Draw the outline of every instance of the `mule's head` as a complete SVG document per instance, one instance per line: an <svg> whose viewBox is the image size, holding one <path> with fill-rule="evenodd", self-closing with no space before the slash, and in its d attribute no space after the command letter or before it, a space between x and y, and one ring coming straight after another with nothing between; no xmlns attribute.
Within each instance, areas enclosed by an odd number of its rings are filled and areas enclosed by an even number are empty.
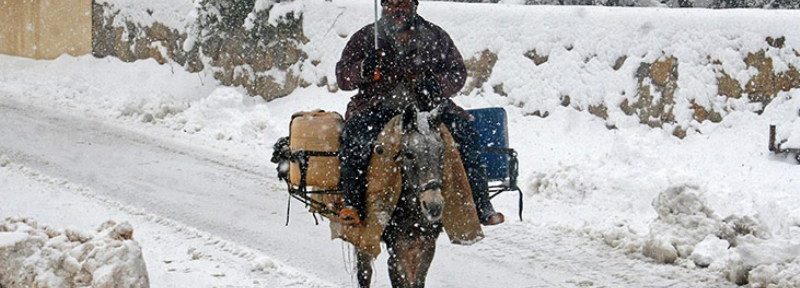
<svg viewBox="0 0 800 288"><path fill-rule="evenodd" d="M444 200L442 196L443 162L444 144L438 127L439 119L439 114L437 110L430 112L419 112L415 109L407 109L403 115L403 135L400 152L397 156L402 168L404 183L404 188L411 192L413 197L417 199L422 213L429 222L436 223L440 221L444 210Z"/></svg>

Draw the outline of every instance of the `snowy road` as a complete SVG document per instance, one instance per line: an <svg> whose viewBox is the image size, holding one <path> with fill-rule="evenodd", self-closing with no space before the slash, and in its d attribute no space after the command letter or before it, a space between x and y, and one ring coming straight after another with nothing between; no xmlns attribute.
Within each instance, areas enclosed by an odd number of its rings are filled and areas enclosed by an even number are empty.
<svg viewBox="0 0 800 288"><path fill-rule="evenodd" d="M346 256L347 250L340 241L329 241L326 225L314 226L313 219L295 202L290 226L284 226L287 197L281 185L272 174L273 169L266 159L269 150L257 154L265 156L253 159L232 152L228 154L191 144L180 137L169 137L113 125L27 105L0 95L0 154L5 154L14 162L50 176L88 187L98 195L213 235L243 247L251 248L338 287L355 287ZM486 228L487 239L471 247L452 246L442 237L428 279L429 287L728 287L730 283L709 272L667 265L656 265L632 259L597 242L586 239L574 231L539 223L529 217L527 222L512 221L499 227ZM388 286L384 253L376 265L375 283L379 288ZM246 282L239 285L257 285Z"/></svg>

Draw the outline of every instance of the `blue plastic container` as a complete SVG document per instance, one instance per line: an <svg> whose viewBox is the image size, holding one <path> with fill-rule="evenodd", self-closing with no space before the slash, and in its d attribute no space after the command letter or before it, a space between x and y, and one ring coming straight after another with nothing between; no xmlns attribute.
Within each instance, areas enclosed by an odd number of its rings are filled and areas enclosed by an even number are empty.
<svg viewBox="0 0 800 288"><path fill-rule="evenodd" d="M475 119L475 125L480 136L479 145L483 148L481 151L481 157L486 167L488 180L502 180L508 177L509 161L509 155L505 152L508 147L508 139L507 118L506 111L502 108L497 107L495 108L488 108L467 110Z"/></svg>

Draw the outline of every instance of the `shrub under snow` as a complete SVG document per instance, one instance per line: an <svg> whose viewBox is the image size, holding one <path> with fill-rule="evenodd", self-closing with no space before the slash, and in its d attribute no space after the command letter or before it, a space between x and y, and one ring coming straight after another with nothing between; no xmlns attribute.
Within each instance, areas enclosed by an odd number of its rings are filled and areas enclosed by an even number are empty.
<svg viewBox="0 0 800 288"><path fill-rule="evenodd" d="M27 218L9 218L0 223L0 287L12 288L19 287L149 287L149 280L140 245L133 239L133 228L126 222L118 224L112 221L105 222L93 233L71 230L60 230L37 224L34 220Z"/></svg>

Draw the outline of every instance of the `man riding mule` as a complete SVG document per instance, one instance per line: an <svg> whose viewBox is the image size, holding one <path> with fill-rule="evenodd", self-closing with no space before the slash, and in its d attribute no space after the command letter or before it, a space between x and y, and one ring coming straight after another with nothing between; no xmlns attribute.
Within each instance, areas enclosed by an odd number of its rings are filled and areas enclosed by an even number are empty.
<svg viewBox="0 0 800 288"><path fill-rule="evenodd" d="M495 212L489 199L485 167L483 167L477 145L479 135L470 120L470 115L449 99L463 87L467 76L463 60L453 42L445 31L416 14L417 0L382 0L383 16L375 25L367 25L354 34L348 42L336 67L338 86L344 90L359 90L348 105L342 136L342 146L340 151L341 169L340 187L343 191L346 207L338 213L343 223L349 225L360 225L366 214L367 172L376 139L390 120L411 106L421 111L430 111L435 109L437 122L444 124L450 132L460 154L470 187L480 223L484 225L495 225L504 222L503 214Z"/></svg>

